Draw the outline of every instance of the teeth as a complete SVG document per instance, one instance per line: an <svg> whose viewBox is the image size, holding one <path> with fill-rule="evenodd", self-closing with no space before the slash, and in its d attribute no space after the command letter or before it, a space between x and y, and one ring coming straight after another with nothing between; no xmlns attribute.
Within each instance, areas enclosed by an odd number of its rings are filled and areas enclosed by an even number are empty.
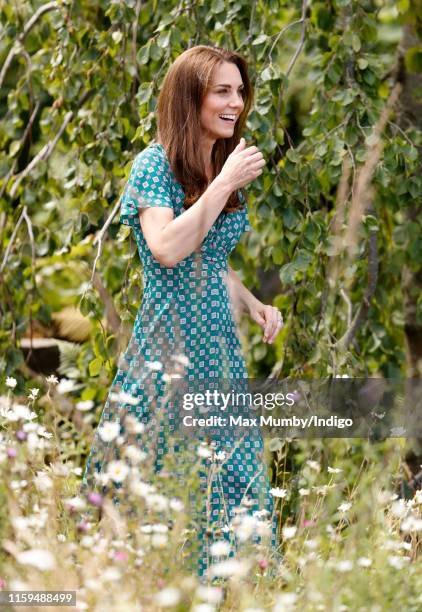
<svg viewBox="0 0 422 612"><path fill-rule="evenodd" d="M225 118L233 120L235 119L236 115L232 115L227 114L223 115L218 115L222 118Z"/></svg>

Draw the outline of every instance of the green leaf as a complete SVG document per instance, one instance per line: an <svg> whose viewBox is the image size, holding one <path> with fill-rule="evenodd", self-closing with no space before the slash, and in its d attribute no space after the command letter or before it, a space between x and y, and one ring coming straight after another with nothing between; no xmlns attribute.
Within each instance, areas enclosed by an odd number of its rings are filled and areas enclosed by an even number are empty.
<svg viewBox="0 0 422 612"><path fill-rule="evenodd" d="M410 49L406 52L405 57L405 61L406 67L409 72L416 73L422 73L422 46L418 46Z"/></svg>
<svg viewBox="0 0 422 612"><path fill-rule="evenodd" d="M267 42L268 38L269 37L265 34L260 34L257 38L253 40L252 45L259 45L263 43Z"/></svg>
<svg viewBox="0 0 422 612"><path fill-rule="evenodd" d="M149 59L150 55L151 41L148 41L148 43L139 49L138 53L137 54L137 59L138 63L142 65L147 63Z"/></svg>
<svg viewBox="0 0 422 612"><path fill-rule="evenodd" d="M101 357L95 357L89 364L89 372L90 376L94 377L98 376L100 372L102 367L103 361Z"/></svg>

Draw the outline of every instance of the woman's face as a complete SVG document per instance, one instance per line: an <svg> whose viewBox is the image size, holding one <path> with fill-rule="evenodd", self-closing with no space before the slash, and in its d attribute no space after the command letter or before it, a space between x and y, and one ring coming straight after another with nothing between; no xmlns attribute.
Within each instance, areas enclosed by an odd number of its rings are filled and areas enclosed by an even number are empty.
<svg viewBox="0 0 422 612"><path fill-rule="evenodd" d="M203 131L206 136L213 140L232 137L235 124L244 107L243 94L243 84L240 72L237 66L230 62L223 62L215 68L209 88L204 98L201 109L200 116L200 120Z"/></svg>

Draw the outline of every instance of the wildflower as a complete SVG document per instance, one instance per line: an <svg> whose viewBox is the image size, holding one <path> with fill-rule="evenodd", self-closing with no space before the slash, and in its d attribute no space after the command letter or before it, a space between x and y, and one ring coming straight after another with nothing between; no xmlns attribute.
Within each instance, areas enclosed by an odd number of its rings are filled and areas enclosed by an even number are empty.
<svg viewBox="0 0 422 612"><path fill-rule="evenodd" d="M391 555L388 557L388 561L389 565L395 569L399 570L403 569L410 560L410 558L408 557L396 555Z"/></svg>
<svg viewBox="0 0 422 612"><path fill-rule="evenodd" d="M94 539L93 536L89 535L86 535L80 539L80 545L84 548L91 549L94 543Z"/></svg>
<svg viewBox="0 0 422 612"><path fill-rule="evenodd" d="M128 555L126 551L115 551L113 554L113 559L119 562L126 562L128 559Z"/></svg>
<svg viewBox="0 0 422 612"><path fill-rule="evenodd" d="M125 404L133 405L137 405L139 403L139 399L128 393L124 391L120 391L119 393L110 393L109 396L110 401L113 401Z"/></svg>
<svg viewBox="0 0 422 612"><path fill-rule="evenodd" d="M298 596L295 593L289 592L278 594L275 605L273 608L273 612L287 612L292 609L293 609L297 601Z"/></svg>
<svg viewBox="0 0 422 612"><path fill-rule="evenodd" d="M135 446L133 445L129 445L125 450L125 457L131 461L132 463L136 465L143 461L147 458L147 454Z"/></svg>
<svg viewBox="0 0 422 612"><path fill-rule="evenodd" d="M372 564L372 560L369 558L365 557L361 557L357 560L357 564L362 567L368 567Z"/></svg>
<svg viewBox="0 0 422 612"><path fill-rule="evenodd" d="M145 430L145 425L139 421L134 417L128 414L125 418L124 423L128 433L133 434L139 434L144 432Z"/></svg>
<svg viewBox="0 0 422 612"><path fill-rule="evenodd" d="M107 567L102 573L102 580L106 582L112 582L119 581L121 578L121 573L117 568L113 567Z"/></svg>
<svg viewBox="0 0 422 612"><path fill-rule="evenodd" d="M12 389L14 389L15 388L17 384L17 380L15 378L11 377L7 377L6 380L6 386Z"/></svg>
<svg viewBox="0 0 422 612"><path fill-rule="evenodd" d="M336 468L328 467L327 470L330 473L337 474L342 472L343 470L340 468Z"/></svg>
<svg viewBox="0 0 422 612"><path fill-rule="evenodd" d="M64 502L67 508L71 511L83 510L86 506L85 502L82 498L78 497L72 497L74 498L69 498L64 500Z"/></svg>
<svg viewBox="0 0 422 612"><path fill-rule="evenodd" d="M150 494L145 497L146 504L150 508L158 512L162 512L168 509L169 502L167 498L162 495L158 494Z"/></svg>
<svg viewBox="0 0 422 612"><path fill-rule="evenodd" d="M344 573L349 571L353 569L353 562L350 560L341 560L337 562L336 563L336 568L339 572Z"/></svg>
<svg viewBox="0 0 422 612"><path fill-rule="evenodd" d="M391 505L391 512L395 517L400 518L404 517L407 513L408 512L405 501L402 499L400 499L396 501Z"/></svg>
<svg viewBox="0 0 422 612"><path fill-rule="evenodd" d="M154 486L139 480L135 480L130 483L130 489L133 494L141 497L145 497L156 490Z"/></svg>
<svg viewBox="0 0 422 612"><path fill-rule="evenodd" d="M32 388L30 391L30 392L29 396L28 396L30 400L35 400L37 397L39 393L39 389L37 388Z"/></svg>
<svg viewBox="0 0 422 612"><path fill-rule="evenodd" d="M8 411L8 412L5 416L8 421L15 422L21 420L31 421L37 417L35 412L29 410L27 406L20 404L15 404L12 409Z"/></svg>
<svg viewBox="0 0 422 612"><path fill-rule="evenodd" d="M27 436L27 434L22 430L18 430L15 435L16 435L16 439L21 442L26 440Z"/></svg>
<svg viewBox="0 0 422 612"><path fill-rule="evenodd" d="M103 498L102 495L96 492L91 492L87 494L87 499L90 504L96 507L101 507L103 502Z"/></svg>
<svg viewBox="0 0 422 612"><path fill-rule="evenodd" d="M282 534L285 540L293 538L296 534L297 530L297 527L295 526L285 526L282 530Z"/></svg>
<svg viewBox="0 0 422 612"><path fill-rule="evenodd" d="M82 520L77 526L77 531L81 533L87 533L87 531L89 531L91 525L90 524L90 523L84 520Z"/></svg>
<svg viewBox="0 0 422 612"><path fill-rule="evenodd" d="M267 517L270 513L267 509L264 508L259 510L253 511L253 516L254 516L260 519L263 518Z"/></svg>
<svg viewBox="0 0 422 612"><path fill-rule="evenodd" d="M324 495L326 495L329 488L329 486L327 485L323 485L321 486L314 486L313 488L317 494Z"/></svg>
<svg viewBox="0 0 422 612"><path fill-rule="evenodd" d="M285 489L283 489L278 487L276 488L272 488L270 491L271 495L278 498L283 498L287 497L288 493L289 492Z"/></svg>
<svg viewBox="0 0 422 612"><path fill-rule="evenodd" d="M158 606L165 607L171 607L175 606L179 603L181 596L180 591L175 588L169 587L164 589L160 592L155 595L154 599Z"/></svg>
<svg viewBox="0 0 422 612"><path fill-rule="evenodd" d="M36 431L38 436L40 436L49 439L53 437L53 435L52 433L47 431L42 425L38 425Z"/></svg>
<svg viewBox="0 0 422 612"><path fill-rule="evenodd" d="M34 484L38 491L45 493L49 491L53 486L53 482L49 476L45 472L39 471L36 475L33 480Z"/></svg>
<svg viewBox="0 0 422 612"><path fill-rule="evenodd" d="M178 354L180 355L173 356L173 360L177 363L181 365L186 368L190 366L191 364L187 356L186 356L182 354Z"/></svg>
<svg viewBox="0 0 422 612"><path fill-rule="evenodd" d="M159 361L153 361L149 362L146 362L145 365L149 370L153 371L157 371L162 370L163 366L163 364Z"/></svg>
<svg viewBox="0 0 422 612"><path fill-rule="evenodd" d="M112 461L108 464L107 471L108 476L115 482L123 482L127 476L129 472L129 468L124 462L116 460L117 461Z"/></svg>
<svg viewBox="0 0 422 612"><path fill-rule="evenodd" d="M116 421L112 422L107 422L98 429L98 433L101 439L105 442L109 442L115 439L119 435L120 431L120 423Z"/></svg>
<svg viewBox="0 0 422 612"><path fill-rule="evenodd" d="M202 443L197 449L197 455L202 458L209 458L212 456L212 452L206 445Z"/></svg>
<svg viewBox="0 0 422 612"><path fill-rule="evenodd" d="M310 490L305 488L300 488L299 491L298 490L300 496L308 496L310 494Z"/></svg>
<svg viewBox="0 0 422 612"><path fill-rule="evenodd" d="M83 400L85 401L80 401L76 403L75 408L80 411L82 411L82 412L91 410L94 406L94 401L92 400Z"/></svg>
<svg viewBox="0 0 422 612"><path fill-rule="evenodd" d="M58 384L56 388L58 393L63 395L74 390L75 386L75 382L72 380L64 378L62 378Z"/></svg>
<svg viewBox="0 0 422 612"><path fill-rule="evenodd" d="M422 531L422 519L413 516L409 516L402 521L400 526L400 530L406 532L413 532Z"/></svg>
<svg viewBox="0 0 422 612"><path fill-rule="evenodd" d="M228 555L231 549L230 545L227 541L223 540L221 540L213 543L210 548L210 552L213 557L225 556Z"/></svg>
<svg viewBox="0 0 422 612"><path fill-rule="evenodd" d="M212 565L210 569L211 576L228 577L242 577L247 574L250 568L250 564L245 560L227 559L229 560L222 561Z"/></svg>
<svg viewBox="0 0 422 612"><path fill-rule="evenodd" d="M258 563L260 569L263 571L268 567L268 561L265 559L260 559Z"/></svg>
<svg viewBox="0 0 422 612"><path fill-rule="evenodd" d="M307 460L306 463L310 468L317 472L320 472L321 467L319 463L313 460Z"/></svg>
<svg viewBox="0 0 422 612"><path fill-rule="evenodd" d="M246 514L242 517L240 517L240 522L239 526L237 526L236 530L236 534L240 542L244 542L248 540L252 536L256 529L259 522L257 518L249 514Z"/></svg>
<svg viewBox="0 0 422 612"><path fill-rule="evenodd" d="M176 498L172 498L169 503L170 507L170 509L176 512L180 512L183 511L184 507L184 505L182 501Z"/></svg>
<svg viewBox="0 0 422 612"><path fill-rule="evenodd" d="M8 447L6 453L8 458L15 458L17 455L17 450L13 447Z"/></svg>
<svg viewBox="0 0 422 612"><path fill-rule="evenodd" d="M151 544L153 548L160 549L164 548L166 546L168 542L168 538L166 534L156 533L154 533L151 538Z"/></svg>
<svg viewBox="0 0 422 612"><path fill-rule="evenodd" d="M215 612L215 608L212 604L206 603L201 603L193 606L195 607L191 608L191 612Z"/></svg>
<svg viewBox="0 0 422 612"><path fill-rule="evenodd" d="M48 384L52 384L55 385L59 382L55 375L51 375L47 377L46 376L46 381Z"/></svg>
<svg viewBox="0 0 422 612"><path fill-rule="evenodd" d="M17 562L23 565L28 565L38 569L42 571L46 571L53 570L56 566L56 562L55 558L52 553L46 550L35 548L27 551L19 552L16 557Z"/></svg>
<svg viewBox="0 0 422 612"><path fill-rule="evenodd" d="M348 502L343 502L345 503L340 504L337 509L341 512L346 512L352 507L352 503Z"/></svg>
<svg viewBox="0 0 422 612"><path fill-rule="evenodd" d="M221 601L223 596L223 592L221 588L209 586L201 585L196 589L196 596L200 599L210 604L217 604Z"/></svg>

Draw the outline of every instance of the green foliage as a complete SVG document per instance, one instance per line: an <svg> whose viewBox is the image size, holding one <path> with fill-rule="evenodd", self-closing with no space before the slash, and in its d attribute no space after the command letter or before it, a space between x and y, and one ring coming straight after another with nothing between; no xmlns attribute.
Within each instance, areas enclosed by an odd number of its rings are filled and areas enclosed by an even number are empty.
<svg viewBox="0 0 422 612"><path fill-rule="evenodd" d="M229 0L187 3L126 1L64 2L40 16L20 44L14 45L25 24L41 6L39 2L1 3L0 64L14 50L0 93L0 197L3 258L17 223L21 220L2 276L2 318L0 336L3 356L0 367L3 376L15 373L23 363L18 341L32 319L48 324L51 314L66 305L80 305L82 312L97 322L97 332L83 348L78 359L79 376L88 389L90 377L113 376L116 345L113 334L101 324L105 305L88 283L97 247L92 243L119 198L135 154L152 140L155 128L154 104L168 65L185 49L196 44L211 44L236 49L247 58L256 91L256 103L248 119L246 141L258 145L267 160L266 172L247 189L254 231L243 240L232 260L248 286L258 288L258 269L277 273L281 285L272 302L281 308L287 325L273 346L263 345L258 327L247 328L251 375L266 375L272 367L286 375L403 374L404 322L400 277L404 265L415 270L422 264L421 214L409 222L406 210L422 196L422 181L418 175L421 131L411 125L404 131L391 116L382 135L384 150L374 172L370 210L358 232L358 254L352 259L334 247L333 226L337 191L346 157L356 174L374 143L373 131L395 82L394 65L405 22L421 32L421 16L412 2L341 1L312 3L301 21L302 2L236 2ZM119 228L116 216L106 235L98 268L99 276L124 322L132 323L142 296L142 276L134 242L126 228ZM350 317L360 308L367 285L369 234L376 230L379 263L378 280L371 306L352 342L343 350L338 343L350 326ZM409 72L420 70L420 45L408 50L404 61ZM330 266L338 265L338 275L332 287L328 281Z"/></svg>

